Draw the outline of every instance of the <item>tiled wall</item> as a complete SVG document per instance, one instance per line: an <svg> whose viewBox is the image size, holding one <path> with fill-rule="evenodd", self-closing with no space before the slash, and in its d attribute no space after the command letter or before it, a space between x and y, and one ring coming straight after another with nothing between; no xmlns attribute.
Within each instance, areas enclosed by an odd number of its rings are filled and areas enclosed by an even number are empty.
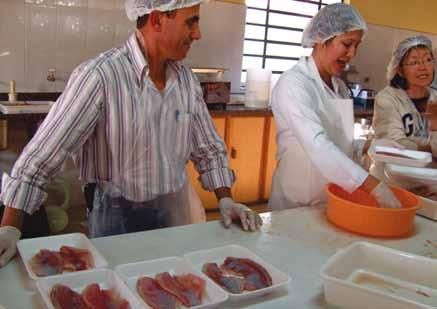
<svg viewBox="0 0 437 309"><path fill-rule="evenodd" d="M0 0L0 92L8 92L9 80L16 79L18 92L62 92L70 74L77 65L103 51L123 44L135 26L127 19L124 9L124 0ZM202 40L194 44L186 60L188 66L222 67L226 68L225 78L231 81L233 91L239 91L244 34L245 6L229 2L211 1L201 6L201 20ZM55 82L46 81L49 69L55 69Z"/></svg>
<svg viewBox="0 0 437 309"><path fill-rule="evenodd" d="M98 54L112 47L121 45L134 29L132 25L125 15L124 6L124 0L0 0L0 92L8 92L8 81L12 79L17 80L17 91L62 91L70 73L81 62ZM48 69L55 69L55 82L47 81Z"/></svg>

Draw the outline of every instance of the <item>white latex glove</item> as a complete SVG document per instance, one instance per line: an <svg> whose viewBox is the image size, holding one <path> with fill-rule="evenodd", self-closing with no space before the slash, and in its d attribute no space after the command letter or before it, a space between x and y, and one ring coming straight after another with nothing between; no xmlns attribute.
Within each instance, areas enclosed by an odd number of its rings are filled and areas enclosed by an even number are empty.
<svg viewBox="0 0 437 309"><path fill-rule="evenodd" d="M384 182L380 182L370 193L373 197L374 196L380 207L387 208L400 208L403 206L391 190Z"/></svg>
<svg viewBox="0 0 437 309"><path fill-rule="evenodd" d="M12 226L5 226L0 228L0 267L5 266L10 259L15 255L16 251L16 245L21 236L21 232L16 228Z"/></svg>
<svg viewBox="0 0 437 309"><path fill-rule="evenodd" d="M242 204L234 202L232 198L226 197L220 199L218 205L224 226L227 228L229 227L234 219L240 219L242 226L245 231L254 231L259 229L263 223L261 217L255 212L250 209L246 206Z"/></svg>

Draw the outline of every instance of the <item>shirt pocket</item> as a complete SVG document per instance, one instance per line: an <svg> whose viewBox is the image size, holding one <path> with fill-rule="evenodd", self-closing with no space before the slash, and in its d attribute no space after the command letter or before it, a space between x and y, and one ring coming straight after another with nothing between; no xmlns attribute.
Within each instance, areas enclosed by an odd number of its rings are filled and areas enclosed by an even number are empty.
<svg viewBox="0 0 437 309"><path fill-rule="evenodd" d="M176 163L180 163L184 164L188 161L191 149L191 135L193 124L194 118L194 114L185 112L176 111L173 116L167 116L166 123L163 129L164 137L165 152L169 159Z"/></svg>

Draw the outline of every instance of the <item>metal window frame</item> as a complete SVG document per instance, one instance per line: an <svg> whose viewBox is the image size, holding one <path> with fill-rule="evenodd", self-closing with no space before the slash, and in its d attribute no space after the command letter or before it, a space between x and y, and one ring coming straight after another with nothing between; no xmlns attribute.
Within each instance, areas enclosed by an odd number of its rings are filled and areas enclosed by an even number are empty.
<svg viewBox="0 0 437 309"><path fill-rule="evenodd" d="M243 53L242 57L244 58L245 56L252 57L262 58L262 68L265 68L266 60L267 59L299 60L299 57L271 56L267 54L267 44L270 43L282 45L295 46L301 46L301 43L295 43L283 41L275 41L267 39L268 31L269 28L287 30L298 31L303 32L303 29L299 28L282 26L269 25L269 13L276 13L286 15L311 18L314 16L297 13L270 9L270 1L272 0L267 0L267 8L259 8L255 7L247 6L246 10L247 9L257 10L266 12L266 20L265 24L259 23L246 22L245 25L261 26L265 27L264 39L256 39L248 38L244 37L244 41L249 41L260 42L264 43L263 55L251 54ZM318 11L321 9L322 5L328 5L322 0L293 0L299 2L315 4L318 5ZM272 71L273 74L281 74L285 71ZM242 72L246 72L246 69L242 69Z"/></svg>

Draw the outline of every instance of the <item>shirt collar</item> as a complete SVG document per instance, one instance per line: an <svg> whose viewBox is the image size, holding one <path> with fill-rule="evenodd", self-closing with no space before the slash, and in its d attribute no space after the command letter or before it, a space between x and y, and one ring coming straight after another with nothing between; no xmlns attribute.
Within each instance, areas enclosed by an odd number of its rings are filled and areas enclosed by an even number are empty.
<svg viewBox="0 0 437 309"><path fill-rule="evenodd" d="M126 44L128 50L131 55L133 65L134 69L139 81L141 81L143 76L147 73L148 69L148 64L146 56L143 53L140 46L140 41L143 40L142 35L139 31L135 31L129 38ZM170 61L167 68L167 72L170 73L166 79L177 77L182 70L182 66L181 62L177 61ZM147 45L142 44L145 50L146 46Z"/></svg>
<svg viewBox="0 0 437 309"><path fill-rule="evenodd" d="M139 81L143 80L141 79L143 73L144 75L144 71L148 69L148 64L146 59L140 47L138 40L143 39L140 37L136 37L142 35L137 31L130 36L126 44L128 50L131 56L132 61L134 69Z"/></svg>
<svg viewBox="0 0 437 309"><path fill-rule="evenodd" d="M333 76L331 77L331 81L334 89L333 90L327 85L326 84L321 77L313 57L311 56L304 56L303 58L305 59L309 69L308 72L309 72L308 76L313 79L320 85L325 89L330 90L330 92L333 92L337 96L340 92L340 86L338 80Z"/></svg>

